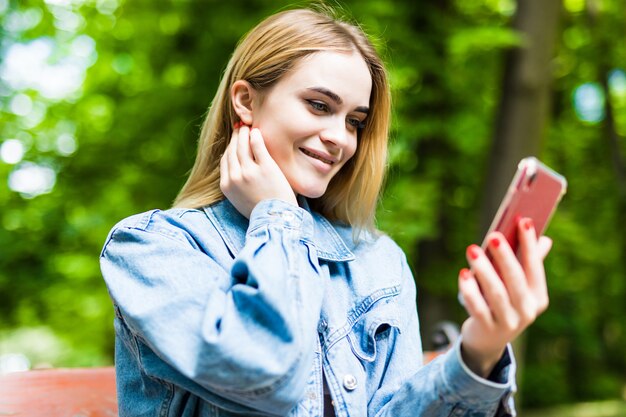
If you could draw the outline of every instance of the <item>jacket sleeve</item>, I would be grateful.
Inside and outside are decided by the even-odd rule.
[[[168,223],[157,218],[164,215],[154,211],[149,222],[113,229],[101,255],[101,269],[111,296],[131,333],[149,347],[153,352],[183,375],[213,393],[263,411],[285,414],[299,400],[312,365],[317,322],[319,318],[323,291],[315,249],[308,242],[313,229],[311,214],[302,209],[277,200],[267,200],[259,204],[252,212],[244,246],[229,270],[205,253],[199,250]]]
[[[371,415],[384,416],[415,415],[426,417],[465,416],[469,417],[477,415],[492,416],[515,416],[512,394],[516,391],[515,378],[515,364],[511,347],[509,346],[489,379],[482,378],[471,371],[462,361],[460,350],[460,338],[450,350],[426,365],[422,365],[422,350],[417,313],[415,306],[416,291],[413,277],[403,255],[403,283],[399,301],[404,312],[402,335],[396,340],[392,357],[389,367],[395,368],[393,372],[387,372],[371,404],[375,406],[375,410],[370,409]],[[396,359],[408,357],[416,358],[412,364]]]

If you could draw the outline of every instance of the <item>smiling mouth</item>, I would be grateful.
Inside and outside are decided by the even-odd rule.
[[[334,161],[326,159],[321,156],[308,151],[308,150],[301,148],[299,149],[306,155],[319,160],[327,164],[332,165],[334,164]]]

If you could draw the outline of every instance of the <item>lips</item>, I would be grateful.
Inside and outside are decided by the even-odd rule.
[[[317,152],[312,150],[309,150],[304,148],[300,148],[301,151],[306,155],[313,158],[321,161],[329,165],[333,165],[337,160],[331,156],[326,154]]]

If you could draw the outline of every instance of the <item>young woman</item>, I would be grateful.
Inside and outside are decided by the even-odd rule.
[[[537,239],[530,218],[519,221],[520,260],[497,232],[489,237],[492,262],[476,244],[466,250],[470,268],[460,271],[459,287],[469,313],[460,340],[449,352],[423,367],[413,278],[401,249],[388,237],[374,229],[374,213],[383,178],[390,113],[389,85],[383,64],[361,29],[319,12],[301,9],[281,12],[262,21],[236,47],[202,129],[195,165],[172,210],[155,210],[126,218],[112,229],[101,255],[101,268],[116,310],[116,365],[120,416],[440,416],[511,415],[515,368],[509,343],[548,306],[543,260],[551,245],[548,238]]]

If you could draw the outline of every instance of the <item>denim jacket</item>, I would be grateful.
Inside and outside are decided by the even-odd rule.
[[[115,308],[115,356],[120,416],[322,416],[324,378],[327,383],[338,417],[381,416],[484,416],[514,415],[511,393],[515,390],[515,364],[509,347],[489,380],[476,376],[462,363],[459,344],[423,367],[414,281],[403,252],[389,237],[366,235],[354,244],[351,228],[335,224],[309,209],[304,199],[299,208],[278,200],[264,200],[255,207],[248,221],[226,199],[201,210],[187,209],[154,210],[124,219],[111,230],[101,254],[101,269]]]

